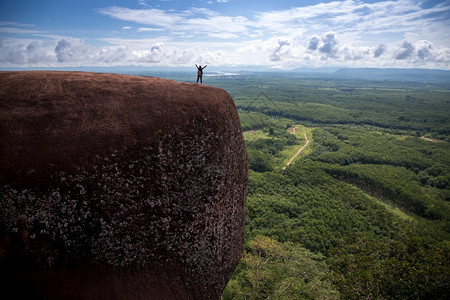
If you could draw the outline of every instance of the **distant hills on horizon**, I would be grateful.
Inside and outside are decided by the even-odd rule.
[[[284,71],[277,71],[281,73],[292,74],[300,76],[322,77],[327,78],[351,79],[372,80],[399,81],[428,82],[450,83],[450,70],[433,69],[405,68],[316,68],[318,69],[310,68],[299,68],[294,70]]]
[[[389,68],[385,69],[373,68],[342,68],[332,73],[332,74],[341,78],[355,78],[371,80],[393,80],[408,81],[431,82],[446,82],[450,83],[450,70],[428,69],[403,69]]]
[[[227,76],[234,75],[261,75],[296,76],[348,79],[377,80],[396,81],[435,82],[450,83],[450,70],[434,69],[406,68],[338,68],[334,67],[312,68],[299,68],[288,70],[275,69],[266,67],[249,66],[233,67],[221,67],[209,66],[205,71],[205,75]],[[1,70],[15,71],[19,70],[46,70],[69,71],[97,72],[116,73],[142,75],[152,75],[152,73],[168,73],[172,72],[187,73],[196,73],[195,67],[155,67],[133,66],[120,66],[118,67],[76,67],[54,68],[6,68]]]

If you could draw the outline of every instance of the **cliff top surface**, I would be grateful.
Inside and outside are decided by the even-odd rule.
[[[110,153],[119,147],[136,145],[146,138],[167,132],[167,128],[176,123],[178,127],[198,120],[223,118],[220,104],[225,98],[230,102],[225,105],[234,105],[230,96],[223,90],[208,86],[179,82],[158,78],[111,74],[75,72],[41,71],[24,71],[20,72],[0,72],[0,135],[2,142],[0,146],[0,172],[9,178],[22,177],[32,174],[39,169],[41,178],[58,169],[70,169],[74,163],[86,161],[86,153]],[[152,128],[152,132],[148,132],[148,128]]]

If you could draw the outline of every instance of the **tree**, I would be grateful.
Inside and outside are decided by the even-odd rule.
[[[322,256],[311,252],[304,248],[292,243],[281,243],[265,236],[256,236],[250,243],[245,254],[232,279],[227,286],[223,295],[223,300],[238,299],[338,299],[338,293],[333,288],[330,281],[327,279],[329,270]]]
[[[267,154],[261,151],[252,149],[248,149],[247,154],[248,152],[248,158],[249,168],[257,172],[263,172],[272,171],[273,169],[273,163],[271,158],[272,157]]]
[[[377,241],[360,240],[356,243],[336,251],[331,258],[331,267],[334,271],[332,278],[333,283],[337,286],[343,298],[348,299],[450,299],[450,243],[446,241],[439,243],[431,243],[421,238],[407,236],[399,240]]]

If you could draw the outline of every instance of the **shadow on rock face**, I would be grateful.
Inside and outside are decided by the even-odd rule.
[[[0,255],[1,289],[19,297],[60,299],[218,299],[242,254],[245,217],[245,197],[247,185],[247,159],[237,111],[230,96],[221,89],[154,78],[121,75],[68,72],[0,72],[0,217]]]

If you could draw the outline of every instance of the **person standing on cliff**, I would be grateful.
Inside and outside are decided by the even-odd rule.
[[[196,63],[195,66],[196,66],[198,71],[197,74],[197,82],[198,84],[199,78],[202,85],[202,81],[203,69],[207,67],[207,66],[206,64],[203,68],[201,65],[199,66],[198,67]]]

